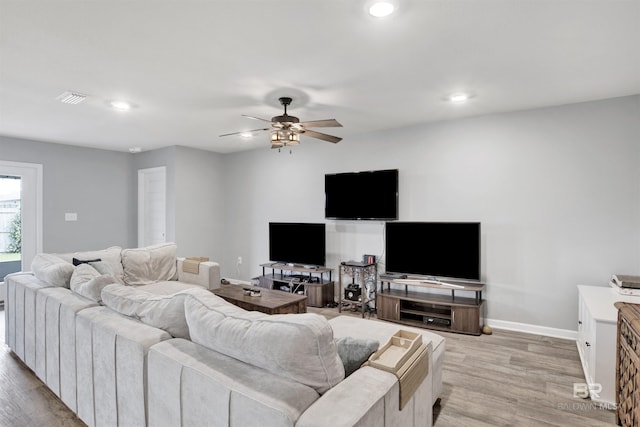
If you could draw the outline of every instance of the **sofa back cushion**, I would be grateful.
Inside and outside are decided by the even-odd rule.
[[[189,330],[185,319],[184,300],[187,295],[196,294],[200,292],[208,293],[210,292],[200,287],[191,287],[171,294],[161,295],[152,293],[137,287],[116,284],[105,286],[101,293],[102,303],[113,310],[127,316],[133,317],[148,325],[164,330],[174,337],[189,339]]]
[[[71,253],[57,254],[61,258],[70,263],[73,263],[74,257],[77,261],[75,262],[92,261],[95,263],[99,258],[100,262],[108,263],[111,268],[113,275],[119,283],[123,283],[123,268],[121,258],[122,247],[118,246],[113,246],[105,249],[90,251],[83,251]]]
[[[322,395],[345,378],[344,367],[337,353],[332,330],[328,322],[323,316],[311,313],[278,315],[270,315],[242,310],[229,309],[229,304],[212,294],[187,296],[185,302],[185,314],[192,341],[211,349],[313,388]]]
[[[102,303],[101,293],[102,289],[108,285],[117,283],[116,279],[113,275],[107,274],[102,274],[96,269],[88,263],[83,263],[77,266],[76,266],[70,280],[70,287],[73,292],[98,303]]]
[[[140,248],[126,249],[122,250],[122,266],[124,270],[124,282],[129,285],[145,285],[160,281],[176,280],[177,276],[176,259],[176,243],[164,243],[156,245]]]
[[[40,253],[35,256],[31,264],[31,270],[38,279],[53,286],[70,288],[70,280],[74,270],[74,266],[69,262],[56,255],[44,253]]]

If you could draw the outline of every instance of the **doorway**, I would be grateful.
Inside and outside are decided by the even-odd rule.
[[[22,266],[22,241],[21,236],[22,232],[21,209],[21,177],[9,175],[0,175],[0,282],[4,281],[6,275],[20,271]]]
[[[143,247],[166,242],[166,167],[158,167],[138,170],[138,247]]]
[[[37,253],[42,252],[43,230],[43,168],[41,164],[0,161],[0,261],[5,261],[0,269],[0,301],[4,301],[4,277],[12,272],[29,270],[32,261]]]

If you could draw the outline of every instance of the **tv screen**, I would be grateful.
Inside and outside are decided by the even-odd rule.
[[[271,222],[269,225],[269,257],[270,261],[314,266],[325,266],[326,241],[325,223],[295,223]]]
[[[325,215],[326,219],[359,220],[391,220],[398,219],[398,169],[384,170],[330,174],[325,174]]]
[[[385,227],[386,241],[385,245],[386,261],[386,271],[390,273],[413,274],[438,277],[480,280],[480,222],[388,222]]]

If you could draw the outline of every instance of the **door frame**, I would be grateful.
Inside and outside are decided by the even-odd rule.
[[[165,196],[164,211],[164,235],[166,241],[166,170],[166,166],[155,167],[142,169],[138,169],[138,247],[144,246],[145,222],[146,217],[145,212],[145,199],[146,195],[145,186],[145,175],[161,172],[163,172],[164,178]]]
[[[17,162],[0,160],[0,172],[5,175],[21,176],[21,189],[22,247],[21,259],[22,265],[21,270],[25,271],[29,269],[32,261],[36,254],[43,252],[43,165],[34,163]]]

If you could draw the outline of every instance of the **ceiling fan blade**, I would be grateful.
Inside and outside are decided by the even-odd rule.
[[[315,138],[334,143],[337,143],[342,140],[342,138],[310,130],[306,129],[305,128],[304,135],[306,135]]]
[[[271,123],[271,120],[269,120],[257,117],[246,115],[241,115],[244,117],[248,118],[265,122],[270,123]]]
[[[246,133],[251,133],[261,131],[266,131],[271,129],[269,128],[263,128],[261,129],[257,129],[246,131],[242,131],[224,134],[219,135],[219,137],[222,137],[236,135]]]
[[[307,121],[299,123],[299,125],[303,126],[304,127],[342,127],[342,126],[337,120],[333,119],[328,119],[324,120]]]

